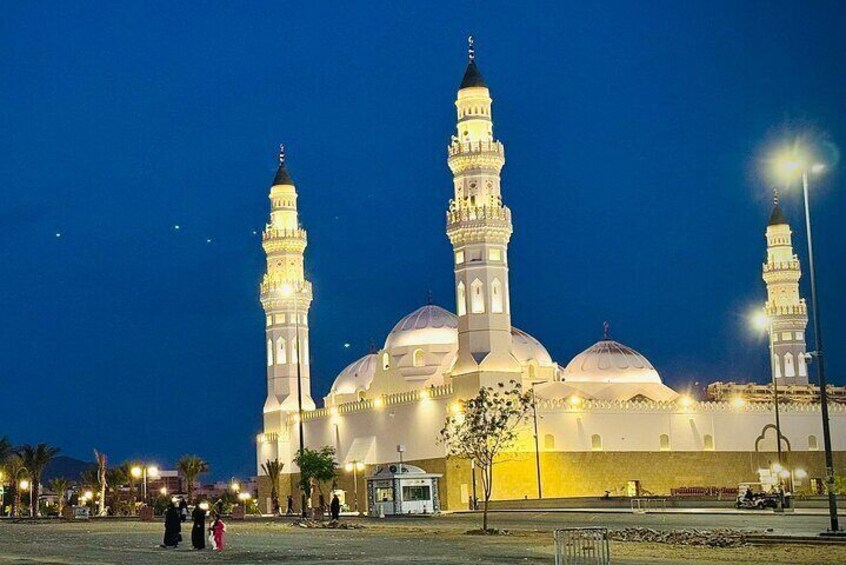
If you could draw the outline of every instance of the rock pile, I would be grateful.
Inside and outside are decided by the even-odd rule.
[[[675,530],[657,530],[649,528],[624,528],[626,529],[609,531],[609,538],[618,541],[647,542],[676,545],[722,547],[735,547],[745,545],[748,532],[726,529],[702,530],[693,529]]]
[[[291,526],[309,529],[332,529],[351,530],[364,529],[365,525],[347,522],[343,522],[336,520],[331,520],[326,522],[310,519],[297,519],[292,522]]]

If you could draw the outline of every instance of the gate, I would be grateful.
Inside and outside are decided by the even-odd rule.
[[[608,565],[610,561],[610,552],[607,528],[595,527],[587,527],[583,528],[566,528],[554,530],[555,552],[555,565]]]

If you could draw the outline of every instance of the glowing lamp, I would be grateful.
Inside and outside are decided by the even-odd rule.
[[[430,398],[430,394],[428,390],[424,389],[420,391],[419,399],[420,398],[421,400],[425,400]]]
[[[794,473],[795,477],[799,479],[802,479],[807,478],[808,475],[806,471],[802,469],[797,469]]]
[[[241,488],[240,484],[236,481],[233,481],[231,485],[231,490],[235,492],[239,492]]]
[[[345,465],[345,470],[348,472],[352,472],[354,467],[353,463],[348,463],[346,464]]]
[[[582,400],[579,396],[575,395],[574,395],[569,398],[569,403],[573,406],[577,406],[581,404]]]
[[[770,319],[763,310],[756,311],[751,317],[750,321],[753,327],[758,330],[763,331],[770,329]]]
[[[142,471],[141,467],[137,466],[133,466],[131,469],[131,476],[135,478],[140,478],[142,475]]]
[[[158,467],[154,466],[151,466],[147,468],[147,472],[149,476],[154,478],[158,476],[159,475],[159,471]]]
[[[731,405],[735,408],[742,408],[746,405],[746,401],[743,397],[739,396],[735,396],[731,401]]]
[[[30,486],[30,484],[28,480],[24,479],[25,480],[21,480],[19,484],[19,488],[24,491],[28,490]]]
[[[199,504],[199,506],[202,510],[207,511],[208,511],[210,507],[208,503],[204,501]]]
[[[83,495],[83,498],[87,500],[89,500],[93,499],[93,492],[90,490],[86,490]]]
[[[381,408],[384,406],[384,402],[382,398],[378,397],[373,400],[373,406],[376,408]]]
[[[161,487],[160,492],[160,493],[162,496],[166,496],[167,494],[167,488],[165,487]]]
[[[360,462],[356,462],[355,467],[356,465],[356,470],[360,471],[364,470],[365,466],[364,463]]]
[[[684,395],[680,397],[679,402],[682,407],[687,408],[693,405],[694,400],[688,395]]]

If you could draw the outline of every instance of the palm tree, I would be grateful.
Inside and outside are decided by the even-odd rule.
[[[9,481],[10,492],[12,499],[12,517],[17,517],[20,508],[21,498],[21,494],[18,482],[18,478],[27,471],[20,456],[15,452],[5,458],[5,468]]]
[[[128,483],[131,475],[128,464],[124,463],[107,471],[107,482],[110,487],[111,494],[110,505],[115,515],[122,514],[121,488]]]
[[[209,464],[196,455],[186,455],[181,458],[177,464],[177,468],[185,478],[186,482],[186,489],[189,501],[192,501],[192,495],[195,482],[199,475],[209,472]]]
[[[284,464],[279,462],[278,458],[271,460],[267,460],[261,467],[263,471],[269,478],[271,482],[271,492],[270,492],[272,507],[272,512],[276,512],[280,507],[278,497],[278,484],[280,475]]]
[[[102,516],[106,515],[106,510],[105,506],[106,502],[107,476],[107,456],[96,449],[94,449],[94,454],[97,465],[97,480],[100,492],[98,515]]]
[[[58,513],[60,517],[66,501],[67,492],[71,486],[71,482],[67,479],[63,477],[55,478],[50,481],[50,489],[58,496]]]
[[[8,437],[4,436],[0,438],[0,467],[2,467],[10,456],[14,454],[14,449]]]
[[[40,443],[34,446],[27,444],[20,447],[18,452],[22,460],[30,475],[31,480],[30,493],[30,513],[33,517],[40,514],[38,507],[38,500],[40,492],[40,481],[44,470],[50,462],[53,457],[61,450],[57,447],[50,446],[44,443]]]

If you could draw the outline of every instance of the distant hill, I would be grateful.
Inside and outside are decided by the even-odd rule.
[[[52,459],[50,463],[46,468],[43,475],[42,482],[46,483],[53,478],[62,477],[66,478],[72,481],[79,481],[81,473],[88,469],[97,466],[92,462],[87,462],[67,456],[59,455]]]

